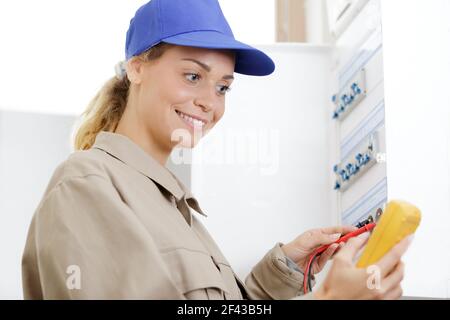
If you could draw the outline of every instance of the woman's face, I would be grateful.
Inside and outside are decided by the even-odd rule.
[[[225,96],[233,80],[235,62],[234,53],[230,51],[214,50],[190,47],[172,46],[167,49],[161,57],[153,61],[144,63],[140,66],[130,66],[134,71],[128,73],[133,86],[137,84],[135,92],[137,96],[133,98],[139,124],[160,147],[170,149],[178,145],[185,147],[194,147],[202,136],[212,129],[224,114],[225,102]]]

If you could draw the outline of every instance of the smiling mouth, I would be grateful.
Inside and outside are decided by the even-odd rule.
[[[206,124],[206,122],[202,120],[196,119],[191,116],[181,112],[177,110],[175,110],[175,111],[181,119],[184,122],[191,127],[197,129],[202,129]]]

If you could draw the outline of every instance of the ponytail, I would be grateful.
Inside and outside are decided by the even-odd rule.
[[[115,132],[119,122],[126,108],[130,89],[130,82],[126,74],[122,79],[115,77],[108,80],[97,94],[91,101],[81,117],[82,122],[75,134],[74,143],[75,150],[86,150],[91,148],[95,141],[97,134],[102,131]],[[136,57],[145,62],[158,59],[167,49],[171,45],[163,43],[160,43]]]

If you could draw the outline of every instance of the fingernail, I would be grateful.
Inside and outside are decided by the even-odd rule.
[[[330,238],[334,240],[336,240],[340,238],[341,237],[341,233],[338,233],[330,235]]]

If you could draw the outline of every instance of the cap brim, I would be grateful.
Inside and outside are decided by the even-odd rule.
[[[272,59],[260,50],[238,41],[231,37],[215,31],[197,31],[177,35],[162,39],[162,41],[170,44],[211,49],[229,49],[235,51],[236,57],[235,72],[248,75],[263,76],[271,74],[275,69],[275,65]]]

